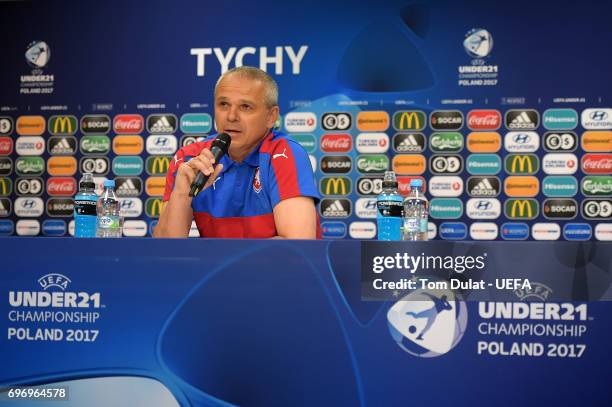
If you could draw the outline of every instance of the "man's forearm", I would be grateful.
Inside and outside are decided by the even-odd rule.
[[[180,194],[175,191],[171,196],[160,216],[158,223],[154,231],[154,237],[188,237],[189,232],[193,218],[193,212],[191,206],[192,199],[186,194]]]

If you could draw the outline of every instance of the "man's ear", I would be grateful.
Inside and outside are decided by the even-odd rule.
[[[279,114],[279,108],[278,106],[274,106],[274,107],[270,109],[270,115],[267,123],[267,127],[269,128],[273,128],[278,118]]]

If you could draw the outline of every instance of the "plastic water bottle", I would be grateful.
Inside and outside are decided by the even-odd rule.
[[[377,198],[377,218],[378,240],[392,241],[397,240],[401,240],[401,233],[403,206],[403,198],[398,191],[398,184],[394,171],[386,171],[382,185],[383,189],[381,193]]]
[[[120,205],[114,189],[115,185],[115,180],[104,180],[104,190],[97,203],[97,227],[96,236],[105,238],[110,237],[121,237],[122,233],[121,226],[120,209]]]
[[[416,241],[424,241],[428,240],[427,234],[428,230],[428,202],[422,191],[423,182],[419,179],[413,179],[410,183],[410,193],[404,200],[403,206],[404,210],[403,231],[403,240]]]
[[[97,203],[98,197],[95,191],[95,186],[92,173],[84,173],[82,178],[79,183],[79,190],[74,199],[74,216],[75,224],[74,237],[96,237],[97,209]]]

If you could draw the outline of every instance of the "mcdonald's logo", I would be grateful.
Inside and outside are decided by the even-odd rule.
[[[505,159],[505,169],[507,173],[512,174],[517,174],[528,175],[537,173],[539,170],[539,161],[538,157],[532,154],[523,155],[515,154],[510,154]]]
[[[320,191],[322,195],[350,195],[352,188],[351,180],[346,177],[328,177],[321,179],[320,185]]]
[[[393,126],[397,131],[404,130],[414,130],[419,131],[424,129],[426,124],[426,116],[424,112],[420,111],[399,111],[394,113],[393,118]]]
[[[167,173],[172,157],[166,156],[151,156],[147,158],[146,165],[146,170],[149,175],[164,175]]]
[[[538,194],[539,190],[539,179],[534,176],[508,176],[504,181],[504,189],[506,194],[510,197],[534,197]]]
[[[146,200],[145,208],[146,214],[151,218],[159,218],[160,215],[162,210],[163,204],[163,202],[161,198],[150,198]]]
[[[48,127],[50,134],[55,135],[72,135],[76,133],[77,129],[77,124],[78,122],[75,116],[70,115],[60,116],[50,116]]]
[[[16,128],[17,134],[25,136],[39,136],[43,134],[45,130],[45,120],[43,116],[21,116],[17,118]]]
[[[537,201],[533,199],[511,199],[506,201],[504,210],[506,218],[513,219],[533,219],[537,217],[539,213],[539,205]]]
[[[166,178],[162,176],[157,177],[150,177],[146,180],[145,185],[145,190],[148,196],[163,196],[165,190]]]
[[[12,192],[12,183],[11,179],[7,178],[0,178],[0,196],[9,196]]]

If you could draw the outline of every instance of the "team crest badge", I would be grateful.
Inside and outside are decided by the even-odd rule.
[[[260,169],[259,166],[256,170],[253,182],[253,190],[257,193],[261,192],[262,186],[260,178]]]

